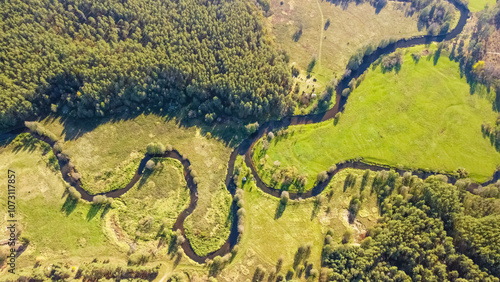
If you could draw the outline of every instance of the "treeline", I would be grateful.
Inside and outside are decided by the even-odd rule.
[[[360,246],[334,242],[331,238],[326,238],[322,256],[322,266],[332,269],[330,280],[339,281],[351,280],[364,281],[462,281],[466,280],[485,281],[499,281],[500,266],[500,200],[492,198],[487,198],[467,192],[469,184],[466,180],[460,180],[454,185],[448,184],[446,176],[432,176],[423,181],[407,172],[403,178],[394,172],[378,172],[372,184],[372,191],[377,194],[382,216],[378,224],[367,232],[367,237],[362,241]],[[486,189],[480,188],[476,193],[481,194]],[[499,185],[492,186],[494,188],[497,194]],[[476,206],[485,207],[478,210]]]
[[[75,268],[67,264],[61,263],[55,263],[43,268],[37,263],[29,275],[20,274],[17,281],[45,281],[49,280],[56,281],[68,281],[74,279],[81,279],[84,281],[100,281],[103,279],[112,279],[118,281],[122,279],[132,279],[135,281],[152,281],[157,277],[160,267],[160,266],[153,267],[135,266],[120,266],[109,263],[109,260],[105,260],[100,262],[95,258],[91,263],[87,263],[80,266],[76,272],[74,272]]]
[[[291,107],[291,100],[288,96],[291,86],[291,75],[287,66],[288,56],[272,47],[265,37],[261,16],[254,4],[243,0],[227,1],[189,0],[172,1],[149,0],[145,1],[89,0],[8,0],[3,3],[0,12],[0,127],[13,126],[30,116],[50,112],[81,118],[91,118],[117,113],[151,110],[176,113],[185,108],[190,118],[198,117],[210,122],[222,116],[256,119],[267,116],[285,114]]]
[[[491,61],[486,61],[487,52],[486,47],[491,35],[500,28],[500,4],[477,13],[477,21],[470,38],[468,47],[465,46],[464,39],[460,40],[457,50],[456,55],[461,64],[462,70],[473,77],[477,81],[486,85],[496,87],[496,89],[500,89],[500,65],[493,60]]]

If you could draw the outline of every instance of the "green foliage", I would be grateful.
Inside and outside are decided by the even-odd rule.
[[[139,266],[129,266],[125,267],[117,265],[106,263],[93,262],[88,264],[85,264],[79,267],[82,276],[85,281],[95,281],[103,279],[111,279],[115,280],[128,279],[134,279],[153,280],[158,274],[160,266],[151,267]]]
[[[33,114],[43,114],[54,110],[61,114],[81,118],[101,117],[108,114],[159,109],[174,112],[181,107],[188,107],[202,117],[206,115],[211,119],[223,115],[231,115],[241,118],[257,118],[286,112],[290,101],[287,95],[291,86],[291,78],[284,54],[274,49],[265,38],[262,19],[258,16],[256,6],[243,0],[209,3],[199,0],[165,1],[156,0],[138,1],[81,1],[15,0],[3,4],[0,13],[0,24],[3,29],[0,51],[2,58],[0,65],[1,80],[0,127],[12,126]],[[263,9],[270,7],[268,0],[260,0]]]
[[[326,181],[328,179],[328,175],[327,171],[320,171],[322,172],[318,173],[317,177],[317,181],[318,183]]]
[[[245,127],[249,135],[250,134],[251,134],[257,131],[259,127],[259,123],[257,122],[253,123],[251,123],[246,125]]]
[[[459,251],[468,255],[480,265],[482,265],[489,269],[494,276],[500,277],[500,243],[498,239],[500,235],[500,213],[479,218],[468,216],[463,217],[455,223],[458,234],[456,235],[458,248]]]
[[[69,196],[73,199],[78,201],[79,200],[81,199],[81,195],[80,192],[79,192],[72,186],[71,185],[68,189]]]
[[[383,57],[381,62],[381,66],[384,72],[385,71],[391,71],[395,68],[398,72],[403,62],[403,54],[401,50],[398,50],[398,51]]]
[[[407,176],[400,178],[394,173],[379,173],[374,181],[373,190],[379,195],[380,203],[383,207],[383,217],[377,226],[369,231],[368,236],[359,247],[347,244],[335,248],[331,240],[326,240],[323,252],[323,264],[334,271],[333,280],[381,280],[394,279],[400,281],[419,281],[424,277],[429,280],[446,281],[458,281],[457,279],[488,281],[498,281],[498,262],[500,262],[500,246],[495,238],[500,234],[499,213],[480,218],[464,215],[463,203],[465,198],[469,197],[468,192],[448,183],[441,176],[432,176],[424,180],[408,181]],[[391,187],[407,187],[407,197],[397,193],[403,189],[386,189]],[[348,235],[343,238],[344,243],[348,242]],[[404,182],[411,187],[402,186]],[[386,187],[381,189],[376,187]]]
[[[39,123],[37,122],[25,122],[25,126],[33,133],[37,134],[41,137],[43,138],[44,137],[48,138],[48,141],[52,142],[56,142],[57,141],[57,137],[56,135],[45,128]]]
[[[158,142],[152,142],[147,145],[147,153],[151,155],[157,155],[162,154],[165,152],[166,148],[162,143]]]

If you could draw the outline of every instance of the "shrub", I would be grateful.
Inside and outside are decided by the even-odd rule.
[[[346,97],[351,93],[351,89],[349,88],[345,88],[342,92],[342,96]]]
[[[318,173],[317,178],[317,182],[320,183],[326,181],[328,178],[328,173],[325,171],[320,171],[322,172]]]
[[[334,164],[335,165],[330,166],[329,171],[330,174],[333,174],[337,168],[338,167]]]
[[[353,196],[351,200],[349,206],[349,210],[353,216],[356,216],[359,210],[361,204],[359,198],[357,196]]]
[[[348,85],[351,90],[353,90],[355,88],[356,80],[354,77],[353,80],[352,78]]]
[[[238,208],[237,215],[240,216],[245,216],[246,212],[244,208],[240,208],[239,210]]]
[[[391,71],[395,68],[399,68],[403,62],[403,54],[400,50],[392,54],[386,56],[382,58],[381,65],[384,71]]]
[[[252,123],[245,126],[246,129],[248,134],[252,134],[252,133],[256,132],[259,126],[259,123],[257,122],[253,123]]]
[[[130,255],[128,259],[128,264],[131,265],[142,265],[146,263],[150,260],[150,256],[144,252],[138,252]]]
[[[268,139],[272,140],[274,137],[274,133],[273,132],[269,132],[267,135]]]
[[[337,112],[334,118],[334,122],[337,123],[340,118],[342,114],[342,112]]]
[[[194,177],[193,180],[194,185],[195,184],[199,184],[200,180],[199,182],[199,177]]]
[[[289,193],[287,191],[283,191],[281,194],[281,196],[280,203],[284,205],[286,205],[289,199]]]
[[[270,144],[269,144],[268,140],[264,139],[262,141],[262,146],[263,150],[265,150],[269,149]]]
[[[107,199],[108,198],[104,195],[96,195],[95,197],[94,195],[92,202],[95,204],[100,205],[104,204],[108,202]]]
[[[62,145],[58,142],[56,142],[53,147],[53,150],[55,154],[61,153],[63,150]]]
[[[466,178],[468,177],[468,173],[466,169],[464,168],[459,168],[458,167],[457,172],[459,176],[459,178]]]
[[[312,278],[313,279],[317,278],[319,274],[318,270],[314,269],[311,269],[309,274]]]
[[[164,153],[166,149],[164,145],[162,143],[158,142],[152,142],[147,145],[147,153],[151,155],[159,154],[163,154]]]
[[[297,178],[297,183],[298,185],[303,187],[304,186],[305,186],[307,182],[308,176],[307,174],[300,174]]]
[[[79,181],[81,179],[81,175],[79,173],[75,172],[74,172],[70,174],[72,175],[71,176],[74,181]]]
[[[152,160],[148,160],[146,164],[146,168],[149,170],[153,170],[155,167],[155,162]]]
[[[75,187],[71,186],[68,189],[69,196],[73,199],[78,201],[79,200],[81,199],[81,193],[77,191]]]
[[[349,229],[345,231],[342,237],[342,243],[345,244],[349,243],[351,240],[353,236],[353,231]]]

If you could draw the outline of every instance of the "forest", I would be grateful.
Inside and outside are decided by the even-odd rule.
[[[378,225],[368,231],[367,236],[362,242],[361,246],[345,245],[336,246],[330,235],[326,236],[322,256],[322,263],[332,270],[331,278],[336,281],[370,281],[428,281],[498,281],[500,270],[498,263],[500,256],[500,244],[498,240],[500,203],[498,198],[491,198],[492,195],[498,195],[499,184],[477,189],[471,193],[467,191],[470,183],[465,180],[460,180],[454,185],[448,184],[447,176],[432,176],[423,181],[407,172],[401,179],[397,173],[384,171],[378,173],[373,182],[372,191],[377,195],[382,214]]]
[[[241,0],[229,1],[188,0],[174,1],[150,0],[146,1],[86,0],[6,0],[0,6],[0,128],[12,127],[29,118],[55,113],[64,116],[82,118],[100,117],[116,113],[133,113],[153,110],[162,113],[178,113],[181,108],[188,118],[199,118],[208,122],[230,116],[255,119],[286,114],[292,102],[288,96],[291,86],[291,77],[286,54],[273,48],[265,33],[259,8],[253,3]]]

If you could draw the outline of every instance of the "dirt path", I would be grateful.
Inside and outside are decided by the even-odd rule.
[[[318,9],[319,9],[321,16],[320,34],[319,48],[318,51],[318,57],[317,62],[318,60],[318,65],[321,66],[321,59],[322,43],[324,36],[323,37],[324,25],[324,18],[320,4],[320,0],[317,0]]]

